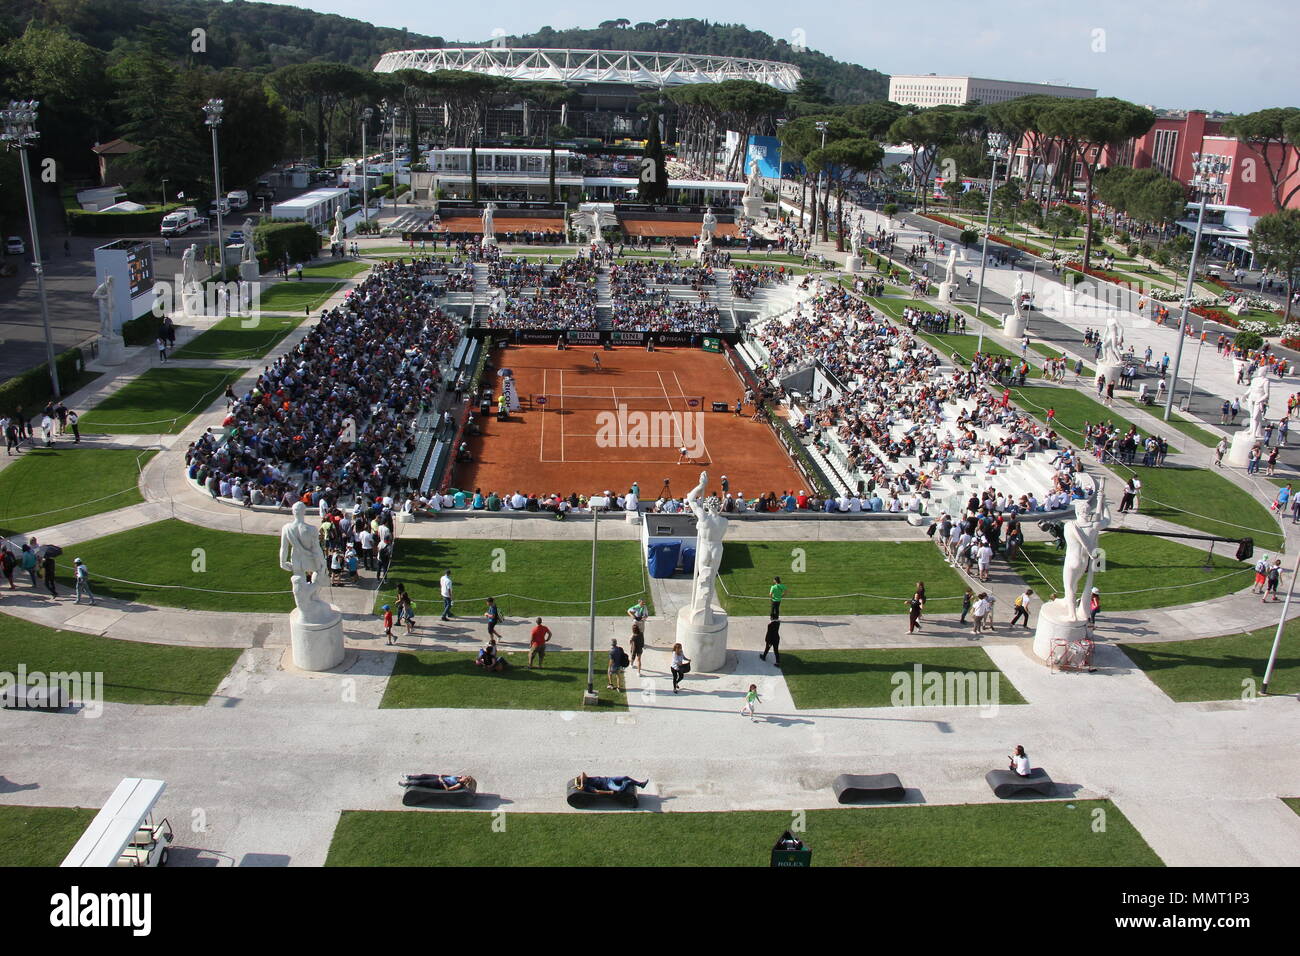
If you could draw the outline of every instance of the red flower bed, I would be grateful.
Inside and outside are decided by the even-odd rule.
[[[1046,254],[1040,250],[1018,241],[999,235],[990,234],[990,240],[1012,247],[1038,257],[1046,258]]]
[[[1126,279],[1103,271],[1091,268],[1086,269],[1076,260],[1071,260],[1066,263],[1067,268],[1085,275],[1128,288],[1132,289],[1132,283]]]
[[[1240,328],[1239,319],[1235,316],[1225,311],[1199,306],[1191,306],[1189,311],[1204,318],[1208,319],[1233,328]]]
[[[1284,347],[1297,350],[1300,350],[1300,338],[1296,337],[1282,338],[1280,344]]]
[[[944,216],[934,213],[925,213],[924,217],[940,223],[964,230],[970,227],[960,222]]]

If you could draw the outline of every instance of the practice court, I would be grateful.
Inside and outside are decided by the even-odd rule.
[[[550,346],[519,346],[493,352],[493,366],[513,370],[522,409],[501,423],[493,413],[483,425],[483,434],[469,439],[473,461],[455,466],[451,485],[507,494],[518,490],[526,494],[625,492],[636,480],[644,499],[654,500],[668,478],[671,491],[680,498],[695,484],[700,468],[707,468],[714,484],[725,474],[732,492],[750,496],[803,488],[803,481],[768,424],[751,420],[752,407],[742,415],[711,411],[712,402],[726,402],[731,410],[746,389],[722,355],[693,349],[662,349],[650,353],[639,347],[617,347],[609,352],[588,344],[559,350]],[[493,394],[500,394],[501,378],[492,371]]]

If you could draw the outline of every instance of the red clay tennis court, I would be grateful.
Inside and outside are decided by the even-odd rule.
[[[571,346],[562,351],[548,346],[517,346],[492,353],[495,366],[513,370],[522,408],[500,423],[493,414],[483,425],[483,434],[469,439],[473,461],[454,466],[451,485],[501,493],[590,494],[603,490],[624,491],[636,480],[645,498],[655,498],[667,477],[672,492],[680,497],[693,487],[701,468],[707,468],[714,483],[725,473],[731,490],[753,498],[765,492],[804,488],[803,480],[768,425],[743,416],[709,410],[715,400],[733,406],[745,388],[722,355],[693,349],[660,349],[652,353],[630,346],[604,351],[594,346]],[[680,453],[684,444],[689,452],[684,462]],[[494,375],[494,387],[499,395],[500,379]],[[592,354],[601,358],[598,370]]]
[[[672,221],[639,219],[620,217],[620,223],[628,234],[634,236],[667,237],[694,237],[700,234],[702,224],[698,221]],[[740,235],[738,227],[734,223],[717,223],[714,233],[720,237],[732,237]]]
[[[528,231],[563,233],[565,226],[564,220],[559,218],[521,217],[512,217],[496,215],[494,219],[494,232],[502,233]],[[442,215],[437,231],[457,233],[482,233],[482,216],[464,216]]]

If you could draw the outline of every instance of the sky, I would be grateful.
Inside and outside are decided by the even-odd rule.
[[[696,18],[744,25],[793,42],[800,39],[812,50],[887,73],[938,73],[1097,88],[1099,96],[1113,96],[1149,106],[1174,109],[1191,108],[1241,113],[1271,106],[1300,105],[1300,74],[1290,49],[1300,17],[1298,0],[1075,0],[996,0],[986,3],[931,0],[923,6],[877,1],[869,4],[834,0],[817,4],[764,0],[724,4],[707,1],[658,0],[647,5],[563,0],[548,3],[488,0],[465,7],[419,0],[302,0],[288,4],[461,42],[489,40],[497,30],[509,35],[527,34],[547,25],[557,29],[595,26],[603,21],[625,17],[633,22],[666,18]]]

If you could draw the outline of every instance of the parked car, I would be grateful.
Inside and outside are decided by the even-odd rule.
[[[5,255],[24,255],[26,251],[25,243],[21,236],[10,236],[5,240],[4,251]]]
[[[246,237],[242,230],[235,230],[230,233],[227,243],[229,245],[236,245],[246,243]]]

